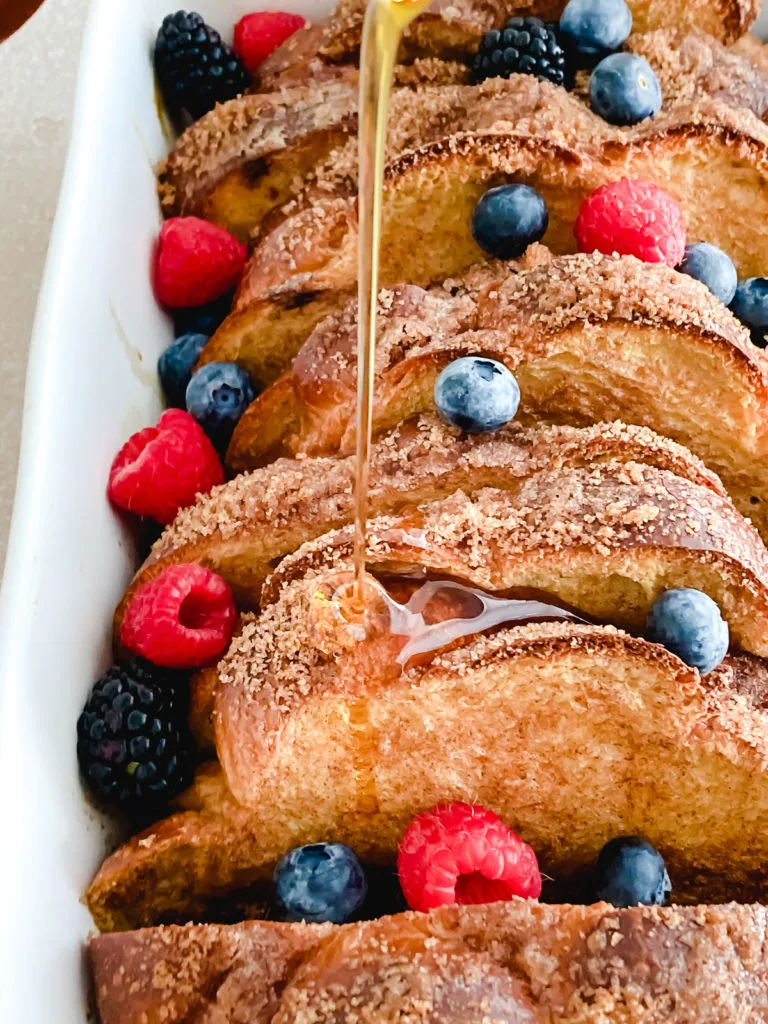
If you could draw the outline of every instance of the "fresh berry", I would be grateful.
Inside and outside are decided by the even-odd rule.
[[[197,307],[181,308],[174,310],[174,329],[177,337],[186,334],[204,334],[210,337],[214,335],[219,327],[232,310],[233,294],[229,292],[210,303]]]
[[[218,455],[202,429],[188,413],[180,410],[167,410],[160,418],[156,427],[145,428],[132,436],[119,452],[111,466],[107,495],[116,506],[139,515],[150,517],[163,525],[171,522],[180,508],[193,504],[198,494],[205,493],[224,480],[224,474]]]
[[[205,334],[185,334],[173,341],[161,355],[158,361],[158,373],[169,406],[184,408],[186,389],[200,354],[209,339]]]
[[[231,99],[245,91],[250,83],[249,75],[239,58],[222,41],[219,33],[206,24],[200,14],[180,11],[166,16],[158,33],[154,53],[154,64],[160,88],[170,113],[178,119],[184,110],[195,120],[219,103]]]
[[[520,392],[517,382],[511,373],[503,364],[491,359],[474,356],[457,358],[443,370],[437,379],[434,390],[435,405],[440,416],[450,424],[468,433],[483,433],[495,431],[513,419],[519,406]]]
[[[280,859],[273,873],[277,899],[288,921],[297,921],[342,923],[350,918],[365,900],[368,886],[365,873],[353,851],[342,843],[318,843],[295,848]]]
[[[166,221],[161,228],[155,270],[155,290],[159,303],[170,308],[197,306],[212,302],[231,290],[238,282],[243,273],[247,256],[246,247],[227,231],[207,221],[194,217],[175,217]]]
[[[493,77],[509,78],[512,73],[530,74],[558,85],[568,84],[571,77],[564,52],[558,40],[554,27],[534,17],[511,17],[501,30],[493,29],[486,34],[474,59],[472,67],[473,80],[477,83]]]
[[[598,188],[582,202],[574,230],[580,251],[610,254],[632,255],[646,262],[667,264],[673,267],[678,266],[684,257],[686,240],[682,209],[674,198],[650,182],[625,178]]]
[[[644,58],[628,53],[614,53],[600,61],[592,73],[590,80],[590,101],[593,110],[608,123],[619,126],[631,126],[655,115],[661,107],[662,101],[661,87],[653,70]]]
[[[263,11],[244,16],[235,26],[234,39],[234,51],[240,57],[248,72],[253,75],[268,56],[287,39],[306,24],[305,19],[299,15],[275,11]]]
[[[632,14],[624,0],[569,0],[560,19],[559,26],[561,39],[581,56],[591,59],[604,56],[619,49],[630,34],[632,26]]]
[[[398,869],[403,892],[410,907],[423,912],[445,904],[474,904],[508,900],[516,896],[538,899],[542,885],[535,852],[492,812],[478,805],[452,802],[416,816],[399,844]]]
[[[109,803],[133,809],[139,809],[164,804],[184,789],[191,781],[193,766],[193,744],[186,725],[185,689],[188,684],[185,679],[137,660],[129,664],[112,668],[95,684],[77,724],[77,753],[81,769],[89,787],[97,797]]]
[[[226,448],[235,426],[256,395],[247,372],[233,363],[211,362],[197,370],[192,377],[186,391],[186,404],[188,412],[197,420],[219,450]]]
[[[197,668],[213,660],[225,650],[231,640],[237,619],[237,614],[230,587],[219,575],[200,565],[190,563],[169,566],[157,577],[138,587],[126,607],[120,633],[121,642],[128,650],[145,658],[153,664],[168,668],[183,669]]]
[[[768,278],[761,277],[745,279],[738,284],[731,306],[734,315],[751,330],[753,342],[760,347],[766,347],[766,335],[768,331]]]
[[[629,907],[639,905],[664,905],[671,894],[671,883],[662,857],[650,844],[637,837],[621,837],[609,841],[600,852],[595,870],[595,900],[608,902],[617,907]]]
[[[480,247],[489,254],[503,260],[516,258],[522,255],[529,246],[543,237],[547,229],[549,220],[546,204],[538,192],[530,186],[521,184],[509,184],[490,189],[482,196],[473,213],[471,225],[472,236]]]
[[[701,242],[691,244],[686,246],[684,259],[678,268],[679,271],[703,283],[723,303],[728,306],[735,296],[737,285],[737,272],[731,259],[720,249],[708,243]]]
[[[700,591],[688,588],[665,591],[653,604],[647,622],[647,637],[653,642],[660,644],[679,657],[683,662],[705,674],[711,671],[720,664],[729,650],[729,631],[727,623],[723,619],[717,604],[707,595]]]

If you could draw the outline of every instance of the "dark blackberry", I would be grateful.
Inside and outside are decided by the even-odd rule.
[[[107,803],[135,810],[141,810],[164,804],[184,789],[191,780],[194,765],[192,740],[186,724],[186,676],[159,669],[140,659],[126,665],[113,667],[95,684],[77,724],[77,750],[80,766],[88,785],[96,796]]]
[[[195,120],[219,103],[231,99],[245,91],[250,83],[250,78],[243,64],[230,47],[223,43],[219,33],[206,24],[201,14],[179,11],[166,17],[158,33],[154,54],[155,69],[166,104],[171,114],[178,119],[184,110]]]
[[[560,44],[554,27],[534,17],[514,17],[509,19],[501,30],[491,30],[485,36],[472,63],[472,76],[475,83],[494,77],[508,78],[515,73],[530,74],[558,85],[570,85],[571,75],[565,52]]]

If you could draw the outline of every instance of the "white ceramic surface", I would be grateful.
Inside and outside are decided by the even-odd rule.
[[[161,405],[153,366],[172,333],[169,321],[156,309],[147,274],[159,221],[152,167],[168,148],[156,112],[149,53],[158,22],[171,6],[167,0],[118,3],[113,0],[93,0],[85,39],[76,107],[74,133],[39,303],[29,365],[18,490],[0,604],[0,832],[0,1023],[5,1024],[84,1024],[88,1011],[81,948],[92,922],[78,900],[109,840],[105,826],[82,798],[75,755],[75,722],[89,687],[109,661],[110,614],[135,564],[130,539],[106,503],[104,492],[110,460],[130,433],[154,421]],[[217,25],[233,24],[239,15],[254,8],[253,0],[199,0],[194,6]],[[289,9],[317,18],[331,5],[327,0],[290,0]],[[768,32],[768,7],[760,24]]]

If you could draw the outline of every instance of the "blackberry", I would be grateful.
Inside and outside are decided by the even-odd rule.
[[[512,73],[530,74],[558,85],[570,85],[571,75],[565,53],[558,39],[555,27],[534,17],[512,17],[506,23],[502,30],[491,30],[485,36],[473,61],[472,76],[475,83],[494,77],[509,78]]]
[[[95,684],[77,724],[77,753],[81,769],[89,787],[98,798],[110,804],[136,810],[164,804],[184,789],[191,780],[194,765],[192,740],[187,728],[184,695],[186,678],[177,673],[159,669],[139,659],[127,665],[114,666]]]
[[[166,17],[158,33],[154,54],[154,65],[166,104],[171,114],[178,119],[184,110],[195,120],[219,103],[231,99],[245,91],[250,83],[250,78],[243,64],[230,47],[223,43],[219,33],[206,24],[201,14],[179,11]]]

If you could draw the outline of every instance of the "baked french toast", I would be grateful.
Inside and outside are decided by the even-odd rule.
[[[761,905],[683,908],[541,905],[521,901],[483,906],[444,907],[425,916],[410,914],[340,927],[250,921],[232,926],[172,927],[93,938],[89,947],[101,1024],[172,1024],[208,1020],[221,1024],[361,1024],[376,1020],[453,1024],[503,1021],[507,1024],[707,1024],[764,1020],[768,1009],[768,978],[765,959],[766,911]]]
[[[382,205],[378,316],[357,324],[358,245],[377,215],[358,232],[358,52],[364,3],[344,0],[327,22],[300,30],[260,65],[260,90],[212,108],[238,91],[272,31],[285,38],[298,19],[262,11],[238,23],[233,53],[199,15],[179,12],[163,21],[154,55],[169,102],[203,117],[183,135],[159,175],[164,223],[154,271],[157,298],[175,311],[179,336],[160,362],[161,379],[174,409],[128,440],[113,462],[108,493],[118,507],[169,525],[132,582],[114,616],[117,661],[94,686],[77,724],[78,758],[92,792],[131,813],[138,832],[105,860],[83,898],[104,932],[193,921],[206,923],[98,939],[90,946],[103,1023],[415,1021],[768,1024],[768,974],[764,956],[768,871],[768,571],[766,356],[757,346],[767,340],[768,84],[763,51],[736,41],[756,13],[754,0],[665,6],[657,0],[573,0],[559,25],[521,19],[483,36],[518,10],[442,2],[414,23],[400,50],[386,144]],[[345,925],[211,924],[271,915]],[[523,11],[557,19],[565,3],[541,0]],[[234,310],[200,353],[210,326],[220,322],[236,283]],[[373,422],[373,454],[365,454],[366,423]]]
[[[261,617],[244,616],[240,633],[217,668],[216,742],[224,772],[210,766],[181,801],[185,810],[137,836],[106,860],[85,897],[101,930],[121,929],[203,914],[209,901],[268,876],[279,856],[294,845],[335,837],[374,861],[390,861],[414,800],[477,799],[512,817],[524,837],[530,833],[550,875],[569,880],[610,834],[634,828],[659,841],[676,866],[676,898],[721,898],[716,867],[699,848],[705,833],[721,843],[724,823],[702,828],[702,840],[669,833],[689,814],[667,790],[659,763],[653,775],[659,808],[640,799],[646,745],[649,757],[672,762],[669,779],[683,774],[694,789],[679,789],[680,798],[698,814],[723,815],[726,803],[712,795],[720,784],[750,793],[752,822],[759,802],[751,781],[756,756],[748,744],[761,735],[760,700],[742,696],[762,692],[766,665],[749,653],[733,655],[704,680],[664,649],[609,627],[561,622],[518,626],[490,636],[465,637],[465,644],[399,674],[397,638],[389,635],[346,648],[325,620],[324,585],[349,569],[349,531],[325,535],[284,559],[263,590]],[[513,493],[490,488],[421,505],[370,522],[369,568],[387,580],[405,572],[464,581],[492,592],[542,593],[559,608],[566,604],[593,618],[641,630],[655,596],[669,587],[691,586],[710,594],[727,618],[734,648],[764,656],[768,647],[768,557],[758,537],[725,499],[710,488],[651,465],[607,461],[590,467],[541,470]],[[607,751],[583,731],[609,716],[611,744],[628,744],[606,786],[629,789],[608,808],[582,805],[584,819],[568,824],[562,786],[547,787],[572,755],[553,739],[558,731],[592,752],[582,766],[586,774]],[[755,899],[761,848],[731,799],[727,813],[740,814],[741,839],[729,845],[729,893]],[[699,758],[722,727],[715,781]],[[416,776],[434,755],[434,741],[443,752],[428,784]],[[499,720],[508,721],[509,748],[496,735]],[[494,747],[499,776],[480,752]],[[510,788],[504,780],[522,775],[530,781]],[[564,837],[588,836],[577,850]],[[751,843],[743,866],[737,843]],[[701,879],[688,878],[695,862]],[[624,694],[615,708],[611,694]],[[551,727],[538,729],[542,715]]]
[[[663,469],[725,498],[723,485],[689,450],[646,429],[612,422],[585,428],[561,426],[522,427],[514,423],[491,436],[463,434],[429,413],[400,425],[380,438],[373,449],[370,483],[371,514],[391,513],[460,491],[470,495],[488,486],[513,493],[537,474],[555,469],[596,467],[606,461]],[[174,564],[197,561],[221,575],[233,589],[240,608],[258,610],[262,585],[280,560],[308,541],[353,520],[354,459],[349,457],[284,460],[234,478],[180,513],[153,547],[152,552],[128,588],[115,616],[115,636],[119,636],[124,612],[136,589]]]
[[[463,61],[476,50],[484,34],[490,29],[500,27],[509,17],[533,15],[549,21],[559,18],[565,5],[564,0],[531,0],[507,5],[496,0],[466,0],[456,3],[439,0],[409,26],[402,40],[398,59],[406,63],[420,57],[436,56],[445,59]],[[358,62],[365,3],[361,0],[341,0],[329,18],[319,24],[309,25],[295,34],[269,56],[259,70],[261,88],[268,89],[313,61],[333,65]],[[665,3],[660,0],[631,0],[633,32],[642,33],[657,29],[671,28],[681,31],[699,30],[725,42],[731,42],[746,34],[757,17],[761,5],[755,0],[678,0],[674,3]]]
[[[434,62],[421,63],[425,84],[417,89],[399,88],[393,95],[389,144],[391,158],[451,137],[450,126],[461,124],[463,134],[509,128],[552,141],[554,151],[545,146],[538,158],[545,162],[558,159],[558,143],[588,148],[583,156],[602,163],[619,158],[611,153],[611,144],[623,148],[634,139],[655,138],[659,145],[666,132],[659,120],[668,121],[671,134],[687,137],[686,149],[697,134],[706,145],[709,121],[719,122],[718,107],[750,111],[762,119],[768,104],[768,78],[749,61],[705,36],[665,32],[633,37],[629,47],[647,58],[657,73],[666,98],[662,115],[632,131],[614,129],[591,112],[580,91],[568,93],[563,89],[522,75],[477,86],[462,83],[467,74],[445,65],[442,77],[436,76]],[[195,214],[212,220],[244,240],[264,222],[267,227],[281,206],[318,186],[322,193],[330,187],[354,189],[356,150],[354,139],[345,145],[345,138],[356,134],[357,72],[351,69],[308,84],[305,72],[296,83],[269,94],[244,96],[220,106],[183,134],[158,174],[161,205],[167,216]],[[728,118],[721,129],[721,142],[728,146]],[[735,127],[736,134],[751,134],[748,122]],[[715,105],[707,110],[697,110],[710,99]]]
[[[302,69],[293,83],[279,83],[271,94],[242,96],[218,107],[185,130],[159,171],[158,184],[161,206],[166,216],[200,215],[228,229],[243,241],[288,200],[293,199],[342,158],[349,163],[344,142],[357,132],[357,70],[346,66],[332,70],[314,65]],[[705,34],[664,31],[631,36],[626,48],[646,58],[657,73],[663,91],[665,112],[708,96],[724,105],[751,110],[759,118],[764,118],[768,104],[768,76],[745,56],[732,52]],[[399,127],[406,117],[413,126],[390,141],[393,152],[406,150],[444,136],[446,126],[458,122],[464,131],[473,129],[474,106],[489,106],[483,91],[470,86],[467,66],[432,60],[422,60],[397,70],[396,85],[425,87],[395,96],[391,122]],[[586,98],[580,86],[562,109],[571,117]],[[609,139],[615,135],[598,117],[589,117],[589,133],[604,132]],[[502,102],[506,90],[501,79],[491,104]],[[516,93],[514,101],[523,117],[527,106]],[[485,109],[478,112],[486,125],[492,123],[493,116]],[[510,110],[500,109],[496,120],[510,121]],[[452,119],[451,107],[463,106]],[[542,123],[541,132],[551,130],[551,125]]]
[[[643,264],[631,257],[565,256],[485,285],[477,291],[404,287],[384,294],[380,303],[374,430],[385,430],[408,416],[434,409],[433,385],[440,371],[457,356],[479,353],[497,359],[513,370],[521,386],[521,421],[582,422],[620,419],[650,427],[685,444],[719,475],[738,507],[768,537],[764,428],[766,392],[765,357],[749,340],[748,331],[699,283],[662,265]],[[260,465],[280,455],[322,455],[353,446],[356,391],[356,305],[320,323],[287,373],[258,397],[240,421],[229,448],[228,461],[236,469]],[[706,394],[712,400],[702,406],[700,397]]]

